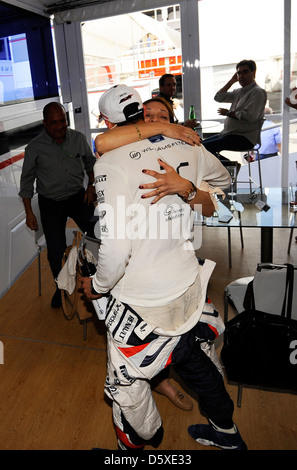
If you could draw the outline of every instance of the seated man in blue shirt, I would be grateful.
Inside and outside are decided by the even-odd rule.
[[[268,119],[265,119],[262,127],[261,138],[261,146],[258,145],[254,148],[259,152],[255,154],[255,158],[257,161],[259,155],[260,159],[265,159],[270,157],[277,156],[281,150],[281,131],[280,127],[274,127],[271,129],[267,129],[275,123]],[[265,114],[273,114],[272,108],[268,107],[265,110]]]
[[[29,143],[25,150],[25,157],[21,177],[19,194],[23,201],[26,214],[26,224],[32,230],[38,230],[38,223],[31,205],[31,200],[34,194],[34,186],[35,180],[41,219],[47,246],[47,254],[54,279],[58,276],[62,266],[62,259],[66,246],[66,237],[65,230],[68,217],[72,218],[82,231],[94,237],[94,224],[92,220],[94,212],[94,201],[96,197],[93,184],[94,180],[93,167],[96,160],[83,134],[68,127],[66,113],[64,108],[59,102],[51,102],[45,106],[43,111],[44,123],[44,130]],[[54,309],[61,306],[61,294],[57,287],[51,305]],[[84,187],[85,171],[90,179],[86,191]]]

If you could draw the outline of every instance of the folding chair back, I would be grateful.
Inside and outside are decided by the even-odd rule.
[[[281,315],[286,288],[287,266],[288,265],[268,263],[259,263],[252,282],[255,308],[258,311],[276,315]],[[297,308],[296,304],[297,300],[297,296],[293,295],[291,317],[297,320]],[[295,274],[294,279],[294,286],[297,287],[297,278]],[[245,308],[247,308],[246,302],[244,301]],[[248,296],[248,291],[245,295]]]

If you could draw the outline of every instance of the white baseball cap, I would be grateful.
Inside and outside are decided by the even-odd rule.
[[[99,100],[99,107],[100,117],[107,120],[112,123],[116,124],[141,117],[143,110],[143,106],[141,98],[138,92],[134,88],[122,85],[117,85],[111,88],[102,95]]]

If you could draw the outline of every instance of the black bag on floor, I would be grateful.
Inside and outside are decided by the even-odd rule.
[[[282,311],[279,315],[271,314],[256,310],[253,293],[253,282],[250,286],[250,305],[246,310],[227,322],[224,335],[224,343],[221,353],[221,358],[229,381],[247,385],[285,390],[297,391],[297,320],[291,319],[293,294],[294,266],[290,265],[282,265],[282,269],[286,269],[286,284]],[[269,291],[262,294],[269,295]]]

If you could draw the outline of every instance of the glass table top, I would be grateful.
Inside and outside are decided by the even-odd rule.
[[[268,227],[275,228],[279,227],[288,228],[297,226],[297,212],[291,212],[288,194],[288,188],[263,188],[261,192],[260,188],[253,189],[251,193],[249,188],[237,188],[235,196],[228,194],[229,188],[226,192],[226,199],[218,198],[219,209],[213,216],[208,218],[204,218],[204,224],[207,226],[214,226],[237,227],[240,225],[243,227]],[[228,222],[222,222],[222,218],[225,214],[233,218]]]

